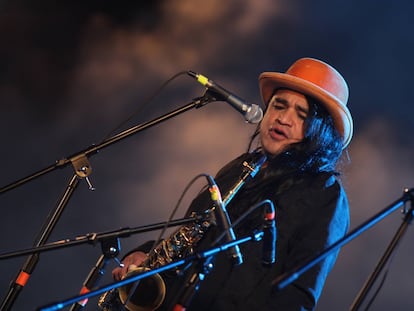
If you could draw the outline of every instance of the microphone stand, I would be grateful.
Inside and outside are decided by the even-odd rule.
[[[273,283],[276,289],[281,290],[283,289],[297,279],[304,273],[325,258],[331,253],[349,242],[399,208],[409,201],[413,204],[414,196],[414,188],[410,189],[404,189],[404,192],[402,196],[387,207],[372,217],[346,235],[341,239],[331,245],[318,255],[310,259],[303,264],[296,267],[275,279]],[[398,231],[390,246],[378,265],[370,279],[365,285],[358,298],[354,303],[351,310],[357,310],[356,308],[360,305],[364,297],[373,283],[374,279],[376,278],[394,249],[395,248],[413,217],[413,207],[411,207],[404,220],[404,222]]]
[[[39,234],[39,237],[35,243],[35,248],[44,245],[50,236],[56,224],[79,182],[79,178],[85,178],[89,186],[90,191],[94,189],[88,178],[92,171],[88,158],[102,149],[110,146],[130,136],[176,116],[189,110],[195,108],[199,108],[215,100],[206,92],[203,96],[195,98],[189,103],[177,109],[152,120],[130,128],[105,140],[99,144],[91,146],[79,152],[57,161],[51,165],[1,188],[0,189],[0,194],[4,193],[57,169],[66,167],[71,163],[75,172],[70,180],[63,195],[62,195],[55,208],[48,217]],[[9,289],[0,307],[2,311],[10,310],[18,296],[24,287],[34,270],[39,260],[39,253],[34,253],[29,256],[17,275],[15,279],[11,282]]]
[[[179,260],[165,265],[155,269],[150,270],[134,275],[127,277],[122,280],[100,287],[90,292],[72,297],[60,302],[56,302],[37,308],[38,311],[50,311],[59,310],[74,303],[102,294],[115,288],[118,288],[133,283],[150,276],[184,265],[196,260],[205,260],[219,253],[237,245],[251,241],[260,241],[263,235],[263,231],[256,231],[251,236],[247,236],[224,244],[220,246],[214,247]]]
[[[190,304],[197,291],[199,290],[201,283],[209,273],[213,270],[213,266],[212,262],[213,256],[209,256],[211,257],[202,258],[198,263],[194,273],[189,276],[184,287],[179,294],[177,302],[172,310],[175,311],[185,311]],[[256,204],[251,207],[236,220],[230,227],[231,228],[235,227],[238,223],[247,217],[250,213],[263,204],[269,204],[270,206],[269,210],[271,210],[274,214],[274,208],[273,204],[270,200],[266,200]],[[263,243],[266,243],[266,239],[269,239],[268,234],[265,233],[268,228],[266,228],[267,224],[265,224],[262,230],[255,230],[253,236],[253,240],[258,241],[263,240]],[[215,245],[224,237],[226,233],[224,232],[211,244]],[[267,261],[262,263],[267,266],[270,266],[274,262]],[[230,240],[226,243],[232,243]],[[242,264],[243,262],[239,263]]]
[[[109,252],[114,253],[115,251],[110,249],[113,247],[116,249],[121,248],[114,241],[118,241],[118,238],[128,237],[132,235],[162,229],[166,227],[180,226],[185,224],[203,220],[203,216],[193,216],[195,217],[190,217],[178,219],[167,222],[163,222],[132,228],[126,227],[118,230],[99,233],[89,233],[82,236],[79,236],[73,239],[66,239],[53,242],[36,247],[27,249],[4,253],[0,253],[0,260],[12,258],[34,253],[38,254],[42,252],[68,247],[75,246],[87,243],[94,245],[99,241],[102,245],[102,249],[103,253]]]
[[[30,253],[32,254],[28,257],[14,280],[10,285],[5,297],[0,307],[1,311],[11,310],[12,307],[19,294],[26,284],[34,270],[39,260],[39,253]],[[75,173],[70,180],[65,191],[59,201],[52,213],[48,217],[43,227],[35,244],[35,248],[45,244],[55,226],[72,194],[78,185],[79,181],[79,178]]]
[[[101,150],[130,136],[160,123],[187,111],[194,108],[198,109],[215,100],[215,99],[206,93],[205,95],[196,98],[188,104],[152,120],[130,128],[107,139],[97,145],[93,145],[83,150],[65,158],[58,160],[53,164],[34,173],[9,184],[1,188],[0,189],[0,194],[4,193],[10,190],[26,183],[34,179],[52,171],[58,168],[62,168],[72,163],[76,171],[82,172],[80,177],[86,177],[83,171],[89,169],[89,166],[87,162],[87,157],[96,154]],[[82,162],[76,165],[76,162]],[[78,165],[83,164],[85,165]]]
[[[81,294],[89,292],[99,281],[101,277],[105,272],[105,268],[109,260],[113,259],[119,261],[116,257],[119,253],[120,248],[119,241],[116,237],[115,239],[103,240],[101,243],[103,254],[99,257],[97,262],[91,270],[83,284],[80,292]],[[89,299],[85,299],[74,303],[69,310],[74,311],[81,310],[87,303]]]
[[[189,276],[184,287],[180,292],[177,302],[174,306],[172,310],[175,311],[185,311],[190,304],[196,293],[199,290],[201,283],[205,278],[213,269],[213,264],[211,263],[214,257],[210,256],[205,258],[201,258],[198,262],[194,273]]]
[[[358,310],[362,303],[365,298],[383,269],[385,265],[388,261],[393,252],[402,238],[407,229],[409,224],[412,222],[414,215],[414,208],[413,201],[411,201],[411,207],[407,213],[405,210],[405,216],[403,222],[398,229],[389,245],[381,258],[377,264],[374,270],[369,277],[355,299],[350,308],[350,311],[354,311]]]
[[[90,233],[71,240],[67,239],[50,243],[34,248],[7,253],[0,254],[0,260],[30,254],[38,254],[46,251],[88,243],[94,245],[99,241],[101,244],[102,253],[94,267],[91,270],[83,284],[83,286],[80,292],[82,294],[90,292],[93,287],[98,283],[101,277],[105,272],[105,267],[109,260],[113,259],[118,261],[116,257],[119,253],[120,249],[119,237],[128,237],[133,234],[141,233],[161,229],[166,227],[170,227],[182,225],[193,222],[203,220],[203,216],[195,216],[193,217],[183,218],[167,222],[163,222],[134,228],[123,228],[119,230],[100,233]],[[76,302],[71,308],[71,310],[81,310],[86,304],[89,299],[85,299]]]

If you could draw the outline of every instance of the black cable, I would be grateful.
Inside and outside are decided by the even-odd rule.
[[[170,216],[165,225],[161,231],[159,236],[155,242],[154,243],[149,253],[151,253],[154,249],[160,242],[163,238],[163,236],[168,227],[169,224],[173,218],[179,207],[184,197],[190,188],[194,183],[196,180],[202,177],[211,178],[211,176],[207,174],[202,173],[197,175],[196,175],[187,185],[181,195],[177,202],[177,203],[170,215]]]
[[[115,132],[121,128],[137,115],[144,110],[153,99],[160,94],[163,89],[171,82],[178,77],[182,75],[187,75],[187,71],[181,71],[175,74],[167,80],[158,88],[140,105],[138,107],[128,118],[123,121],[105,136],[102,140],[102,142],[103,142],[112,136]]]
[[[274,205],[272,201],[268,199],[266,199],[252,206],[239,217],[232,223],[230,227],[233,228],[234,228],[250,214],[254,211],[259,207],[265,204],[267,204],[272,208],[270,209],[274,210]],[[214,245],[218,243],[225,235],[225,232],[222,233],[222,234],[218,236],[212,245]]]

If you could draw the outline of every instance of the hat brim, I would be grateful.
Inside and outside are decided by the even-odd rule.
[[[275,90],[281,88],[287,88],[301,93],[314,98],[324,105],[328,112],[332,117],[336,127],[343,139],[343,149],[350,143],[353,133],[353,121],[349,110],[343,102],[339,99],[313,83],[289,74],[273,72],[264,72],[259,77],[259,84],[262,97],[264,104],[267,105]]]

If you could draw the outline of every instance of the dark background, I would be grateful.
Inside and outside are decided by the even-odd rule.
[[[333,65],[345,76],[350,88],[349,106],[355,121],[355,134],[349,149],[350,163],[343,168],[343,180],[350,202],[353,229],[402,196],[404,187],[413,187],[413,113],[412,82],[414,42],[412,13],[414,8],[412,1],[355,0],[345,1],[252,0],[246,1],[34,1],[0,1],[0,73],[1,187],[40,170],[101,140],[108,135],[152,119],[190,102],[194,98],[203,94],[203,88],[184,74],[169,84],[160,95],[146,105],[148,97],[170,77],[183,70],[193,70],[204,74],[249,101],[260,103],[257,78],[262,71],[284,71],[297,59],[304,56],[316,57]],[[103,150],[89,159],[93,169],[90,179],[97,190],[89,192],[85,179],[81,181],[50,236],[49,242],[125,227],[137,227],[167,220],[188,182],[199,173],[214,174],[223,164],[245,150],[254,126],[246,124],[241,116],[225,103],[212,103],[200,109],[191,111],[144,131]],[[31,247],[48,215],[55,207],[74,172],[70,165],[5,193],[0,198],[2,212],[0,252],[4,253]],[[402,221],[402,215],[398,210],[344,247],[321,297],[318,310],[347,310],[384,251]],[[31,278],[14,305],[14,310],[30,310],[77,294],[88,273],[100,256],[100,245],[85,245],[43,253]],[[413,310],[413,232],[410,226],[389,267],[388,277],[371,310]],[[0,261],[0,293],[6,294],[8,287],[25,260],[24,256]],[[121,240],[122,252],[160,233],[152,232]],[[108,284],[115,263],[110,262],[101,284]],[[191,196],[190,191],[176,216],[181,218]],[[95,310],[97,300],[93,297],[84,310]],[[202,185],[201,181],[191,189],[195,193]]]

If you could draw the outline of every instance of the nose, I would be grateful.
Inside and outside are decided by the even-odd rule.
[[[292,111],[291,111],[288,109],[284,110],[279,112],[281,113],[277,116],[276,120],[279,124],[288,126],[292,126],[293,122],[293,118]]]

